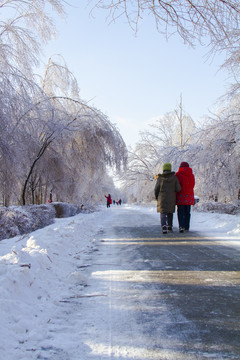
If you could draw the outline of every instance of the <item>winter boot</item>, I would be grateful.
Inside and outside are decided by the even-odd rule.
[[[184,228],[182,227],[180,227],[179,230],[180,233],[184,233]]]
[[[164,225],[162,227],[162,232],[163,234],[167,234],[168,230],[167,232],[167,227],[168,226]]]

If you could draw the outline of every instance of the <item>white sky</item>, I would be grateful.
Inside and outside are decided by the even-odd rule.
[[[95,18],[89,15],[91,7],[86,7],[87,1],[71,0],[71,4],[77,4],[73,7],[66,6],[67,20],[57,19],[56,24],[59,33],[57,39],[50,42],[44,50],[46,59],[55,54],[62,54],[69,68],[78,80],[81,98],[86,101],[91,100],[89,104],[96,107],[108,116],[111,121],[117,125],[127,145],[133,144],[137,141],[139,130],[143,130],[151,119],[173,110],[176,106],[182,93],[184,109],[197,122],[212,109],[218,97],[224,94],[227,88],[227,73],[217,71],[224,60],[222,56],[215,57],[212,61],[205,58],[209,49],[200,47],[196,50],[190,49],[182,43],[180,38],[171,38],[167,43],[162,35],[158,33],[152,19],[145,17],[136,36],[127,23],[124,17],[120,18],[117,22],[109,25],[106,20],[107,12],[99,10],[94,12]]]

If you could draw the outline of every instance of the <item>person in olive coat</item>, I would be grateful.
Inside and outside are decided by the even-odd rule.
[[[157,202],[157,210],[160,214],[161,224],[163,233],[167,233],[168,231],[172,231],[173,221],[173,213],[175,212],[176,200],[176,192],[181,191],[181,186],[178,179],[175,175],[175,172],[172,172],[172,167],[170,163],[165,163],[163,166],[163,173],[158,175],[157,180],[154,191]]]

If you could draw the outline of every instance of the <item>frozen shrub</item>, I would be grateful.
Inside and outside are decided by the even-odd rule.
[[[0,207],[0,240],[13,237],[19,235],[26,234],[49,225],[53,223],[55,217],[61,218],[73,216],[77,214],[81,211],[83,206],[72,205],[67,203],[50,203],[52,204],[33,205],[18,207],[14,206],[10,207]]]
[[[240,212],[240,208],[239,205],[231,204],[226,204],[215,202],[207,202],[203,203],[199,203],[194,206],[194,210],[198,211],[211,212],[215,212],[225,214],[230,214],[234,215]]]
[[[32,227],[31,231],[41,228],[42,228],[53,223],[54,221],[55,215],[55,211],[53,207],[49,205],[44,204],[42,205],[31,205],[26,207],[28,212],[31,214],[32,220]]]
[[[2,207],[0,210],[0,239],[9,238],[9,237],[13,237],[20,234],[19,230],[16,224],[16,214],[13,210]]]
[[[55,214],[54,208],[49,205],[31,205],[33,206],[19,207],[8,207],[10,208],[2,207],[0,209],[0,240],[31,232],[40,228],[42,228],[54,222]]]
[[[15,225],[18,230],[19,234],[23,234],[30,231],[30,230],[32,226],[32,218],[31,214],[26,208],[22,207],[10,207],[10,209],[6,211],[7,215],[10,211],[13,214],[14,222]]]
[[[50,204],[54,207],[56,213],[56,217],[58,218],[62,218],[69,217],[73,216],[80,212],[80,207],[66,203],[60,202]]]

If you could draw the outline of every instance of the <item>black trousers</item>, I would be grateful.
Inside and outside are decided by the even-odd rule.
[[[189,230],[190,225],[191,211],[191,205],[178,205],[177,211],[179,226],[180,227],[184,228],[185,230]]]

